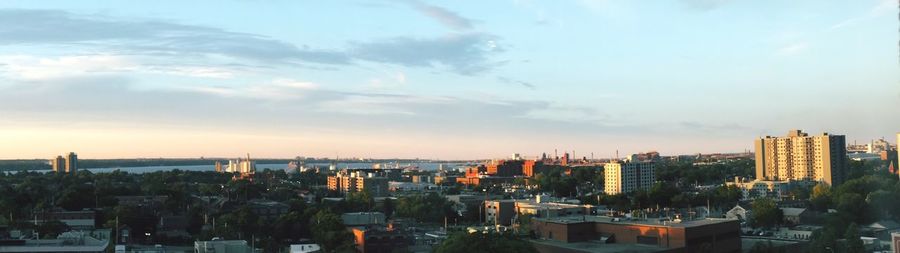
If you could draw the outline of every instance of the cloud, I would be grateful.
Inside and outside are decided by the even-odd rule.
[[[339,51],[312,49],[306,46],[298,47],[292,44],[258,35],[225,31],[221,29],[201,26],[186,25],[163,21],[144,20],[146,21],[122,20],[99,15],[79,15],[63,11],[46,10],[2,9],[0,13],[0,45],[44,45],[48,44],[73,45],[131,52],[163,54],[207,54],[220,55],[263,62],[279,62],[283,63],[300,62],[323,64],[349,64],[351,59]]]
[[[370,88],[379,89],[395,88],[401,86],[405,84],[407,79],[406,74],[402,72],[391,73],[387,74],[383,77],[375,78],[370,79],[367,86]]]
[[[277,78],[267,82],[236,86],[212,85],[196,85],[175,89],[191,92],[203,93],[228,98],[245,98],[260,99],[268,101],[280,101],[305,98],[307,95],[314,94],[315,90],[319,89],[319,85],[312,82],[302,81],[286,78]]]
[[[255,131],[263,131],[272,127],[296,125],[338,131],[377,132],[381,129],[401,129],[405,132],[452,132],[456,134],[546,131],[557,129],[573,129],[586,132],[595,131],[603,123],[598,121],[580,121],[576,124],[540,116],[542,111],[554,110],[556,115],[566,115],[547,102],[523,100],[484,100],[465,97],[417,95],[387,93],[349,92],[323,89],[318,85],[291,79],[274,79],[268,82],[236,86],[199,85],[181,88],[153,89],[139,88],[133,78],[121,76],[93,76],[23,81],[16,81],[0,88],[0,122],[43,122],[50,125],[64,123],[74,125],[99,123],[155,126],[166,125],[198,127],[233,128],[246,127]],[[560,110],[567,111],[575,107]]]
[[[499,76],[498,75],[497,80],[503,83],[509,84],[513,84],[521,86],[526,88],[533,89],[531,90],[536,89],[535,85],[529,82],[525,82],[525,81],[511,79],[506,77]]]
[[[862,15],[845,19],[833,25],[828,29],[835,30],[853,26],[861,22],[880,17],[884,15],[892,14],[896,12],[897,6],[897,1],[893,0],[879,0],[876,5],[871,8],[868,12]]]
[[[0,66],[0,75],[11,79],[30,80],[51,79],[76,76],[130,73],[159,74],[192,77],[223,79],[229,79],[233,77],[240,67],[236,66],[229,67],[221,66],[188,65],[170,64],[157,64],[147,63],[146,57],[127,55],[94,54],[90,55],[72,55],[53,57],[41,57],[29,55],[0,55],[0,61],[7,63]]]
[[[460,74],[471,75],[487,71],[498,65],[489,61],[489,55],[504,51],[495,41],[496,37],[491,35],[476,33],[467,33],[463,34],[452,34],[438,38],[428,38],[424,39],[404,37],[398,37],[381,41],[355,43],[351,54],[360,59],[375,62],[394,64],[410,67],[434,67],[445,66]]]
[[[75,48],[101,51],[114,55],[137,55],[149,57],[169,57],[167,63],[194,61],[242,62],[253,61],[248,64],[303,66],[316,69],[353,64],[357,61],[367,61],[413,67],[449,67],[450,71],[466,75],[487,71],[496,66],[487,59],[494,53],[503,51],[495,42],[498,38],[492,35],[472,32],[450,34],[435,38],[420,38],[400,37],[364,42],[350,42],[345,49],[315,49],[305,45],[298,45],[255,34],[233,32],[211,27],[188,25],[165,21],[147,20],[122,20],[100,15],[86,15],[54,10],[35,10],[7,9],[0,11],[0,45],[37,46],[45,49],[49,44],[68,49]],[[471,22],[448,11],[416,1],[409,2],[457,28],[471,28]],[[217,78],[230,78],[235,74],[204,66],[191,69],[176,69],[160,70],[160,73]]]
[[[435,20],[449,28],[460,31],[471,30],[473,27],[472,20],[463,17],[454,12],[438,6],[428,4],[418,0],[403,0],[402,2],[410,6],[421,13]]]
[[[129,71],[136,69],[138,65],[130,59],[126,57],[113,55],[84,55],[56,57],[38,57],[27,55],[2,55],[0,61],[7,63],[0,67],[6,73],[5,76],[16,79],[32,80],[57,78],[74,75],[122,72]]]

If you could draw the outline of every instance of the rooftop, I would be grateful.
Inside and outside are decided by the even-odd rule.
[[[384,214],[380,212],[358,212],[356,213],[345,213],[341,215],[343,222],[346,226],[361,226],[377,224],[384,224],[386,219]]]
[[[640,220],[605,216],[585,215],[581,215],[579,216],[567,216],[547,218],[535,218],[536,220],[546,222],[566,224],[570,224],[586,222],[613,223],[618,224],[626,224],[652,226],[667,227],[695,227],[728,222],[737,221],[730,219],[723,219],[711,218],[692,220],[686,220],[679,222],[665,221],[661,221],[654,219]]]
[[[631,253],[646,253],[659,252],[667,249],[653,245],[633,244],[623,244],[609,243],[609,244],[597,241],[567,243],[554,240],[533,239],[528,241],[537,246],[542,245],[567,249],[579,252],[604,253],[628,252]]]

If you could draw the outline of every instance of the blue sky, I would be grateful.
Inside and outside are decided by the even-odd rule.
[[[542,152],[575,150],[577,156],[609,157],[615,154],[657,150],[664,154],[735,152],[751,148],[752,138],[762,135],[782,135],[790,128],[845,134],[851,142],[891,136],[900,129],[900,57],[896,0],[804,1],[677,0],[661,1],[590,0],[578,1],[435,1],[413,0],[381,1],[308,1],[249,0],[243,1],[0,1],[0,139],[0,158],[47,157],[72,150],[86,157],[169,157],[236,156],[249,152],[261,157],[309,156],[439,158],[498,158],[516,152],[535,157]]]

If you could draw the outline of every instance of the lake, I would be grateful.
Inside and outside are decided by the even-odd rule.
[[[124,172],[140,174],[145,173],[149,173],[161,171],[170,171],[176,169],[187,171],[215,171],[215,165],[186,165],[184,166],[150,166],[128,167],[94,168],[86,168],[93,173],[108,173],[116,170],[120,170]],[[423,170],[430,171],[436,171],[442,163],[446,170],[450,170],[467,165],[463,163],[443,163],[426,162],[424,163],[419,163],[401,164],[401,167],[414,166],[418,167]],[[354,168],[372,168],[375,163],[336,163],[336,169]],[[288,164],[256,164],[257,171],[262,171],[266,169],[275,170],[283,170],[287,168]],[[311,168],[318,167],[323,169],[327,169],[331,163],[307,163],[306,167]],[[51,170],[33,170],[37,172],[48,172]],[[15,173],[13,170],[8,173]],[[227,166],[227,162],[223,167]]]

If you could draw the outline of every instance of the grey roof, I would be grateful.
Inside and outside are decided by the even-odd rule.
[[[805,208],[780,208],[782,211],[784,216],[798,216],[800,215],[808,209]]]
[[[345,226],[360,226],[380,224],[384,224],[386,217],[383,213],[379,212],[359,212],[357,213],[346,213],[341,215],[341,217]]]

